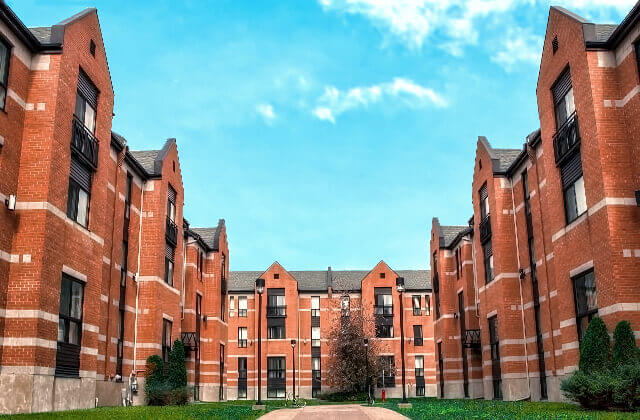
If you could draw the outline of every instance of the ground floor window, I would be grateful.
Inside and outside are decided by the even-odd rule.
[[[172,322],[166,319],[163,319],[162,347],[162,357],[164,362],[167,363],[169,362],[169,354],[171,350],[171,346]]]
[[[394,356],[379,356],[379,362],[381,369],[381,375],[378,379],[378,388],[384,388],[395,387],[395,363]]]
[[[286,364],[285,357],[267,357],[267,398],[284,398],[286,395]]]
[[[238,399],[247,399],[247,357],[239,357],[238,360]]]
[[[320,357],[312,357],[312,397],[315,399],[320,392],[321,388],[321,361]]]
[[[79,371],[82,329],[83,299],[84,287],[83,283],[63,273],[61,284],[60,303],[58,327],[58,331],[55,376],[78,377]]]
[[[598,310],[597,301],[597,297],[594,271],[590,270],[573,278],[575,302],[576,322],[579,341],[581,340],[586,330],[589,323],[593,317],[597,315]]]
[[[488,319],[490,345],[492,369],[493,399],[502,399],[501,376],[499,341],[497,320],[497,316],[494,316]]]

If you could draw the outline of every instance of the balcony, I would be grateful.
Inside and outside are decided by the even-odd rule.
[[[311,316],[314,317],[319,317],[320,315],[320,310],[318,309],[311,309]]]
[[[84,162],[95,170],[97,168],[98,160],[98,141],[94,136],[85,126],[81,120],[74,116],[73,120],[72,129],[71,149],[73,153],[80,157]]]
[[[580,135],[577,114],[573,113],[557,131],[553,140],[556,165],[560,165],[568,156],[572,155],[575,150],[579,148],[580,142]]]
[[[413,315],[416,316],[421,316],[422,313],[422,309],[418,307],[414,307],[413,310]]]
[[[286,305],[281,305],[283,306],[267,306],[266,311],[266,316],[269,317],[286,317]]]
[[[181,332],[181,341],[183,342],[187,356],[191,350],[197,353],[199,349],[200,337],[199,333],[195,332]]]
[[[381,306],[375,305],[374,308],[374,314],[376,315],[389,316],[393,316],[393,306]]]
[[[465,330],[462,339],[462,343],[464,348],[470,348],[481,349],[481,338],[479,328],[474,330]]]
[[[167,217],[166,220],[166,239],[168,243],[175,247],[177,245],[178,229],[177,225],[176,224],[171,218]]]
[[[491,230],[490,215],[487,215],[480,223],[479,227],[480,233],[480,239],[481,243],[484,243],[491,238],[492,232]]]

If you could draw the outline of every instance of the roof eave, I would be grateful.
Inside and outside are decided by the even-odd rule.
[[[33,52],[44,52],[44,50],[58,51],[62,49],[62,45],[57,43],[53,44],[41,44],[39,41],[24,24],[4,1],[0,1],[0,18],[18,38],[23,43]]]

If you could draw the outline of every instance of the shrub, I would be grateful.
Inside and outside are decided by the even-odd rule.
[[[163,405],[164,403],[164,363],[160,356],[156,355],[152,355],[147,358],[146,364],[145,385],[144,384],[145,397],[148,405]]]
[[[613,392],[615,377],[609,372],[597,371],[589,373],[579,370],[570,377],[561,383],[561,389],[570,400],[577,402],[584,407],[591,409],[608,409],[613,404]]]
[[[187,373],[185,363],[185,352],[183,343],[179,340],[175,340],[175,341],[169,355],[169,364],[167,376],[167,380],[172,390],[173,389],[178,389],[186,387],[187,383]]]
[[[318,396],[319,399],[328,401],[332,402],[355,401],[366,401],[368,396],[366,392],[334,392],[330,393],[322,394]]]
[[[627,410],[636,410],[640,409],[640,364],[638,363],[621,366],[616,370],[612,393],[613,397],[613,403],[616,408]]]
[[[173,405],[186,405],[190,401],[192,393],[193,392],[191,387],[184,386],[176,389],[171,389],[168,393],[168,404]]]
[[[611,366],[614,370],[626,366],[640,364],[640,360],[638,357],[638,351],[635,342],[634,334],[630,324],[628,321],[622,321],[617,324],[613,334],[614,342],[612,354]]]
[[[148,405],[153,406],[163,406],[169,404],[170,402],[169,394],[171,390],[166,381],[161,383],[155,383],[149,384],[145,383],[145,391],[146,401]]]
[[[595,372],[602,372],[606,370],[609,362],[610,346],[610,339],[605,324],[599,317],[595,317],[590,322],[581,343],[580,350],[580,355],[579,370],[583,373],[587,374]]]

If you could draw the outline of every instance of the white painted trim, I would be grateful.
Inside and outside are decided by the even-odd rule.
[[[87,281],[87,276],[84,274],[69,267],[65,265],[63,265],[62,270],[62,272],[78,280],[80,280],[86,283]]]
[[[579,266],[572,269],[569,273],[569,277],[574,277],[587,271],[593,268],[594,267],[593,260],[591,260],[584,263]]]

